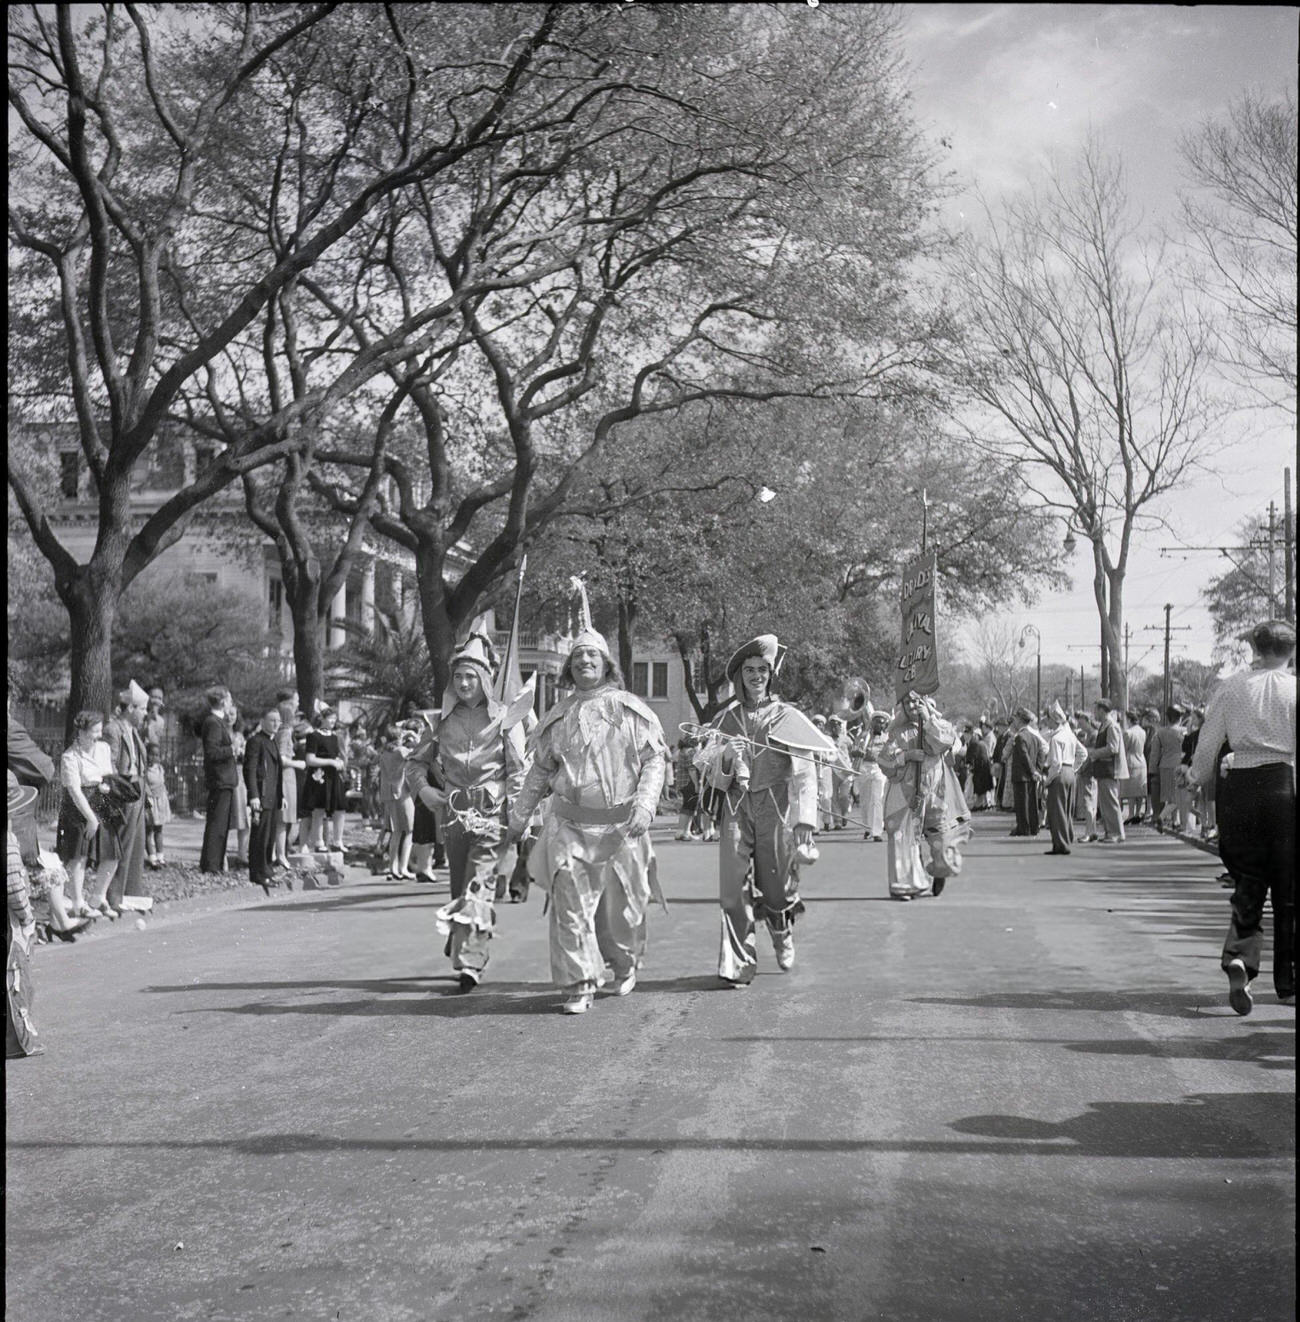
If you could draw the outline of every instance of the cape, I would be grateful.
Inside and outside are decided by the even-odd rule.
[[[598,692],[615,699],[626,709],[635,713],[661,727],[658,716],[643,700],[626,690],[610,686]],[[547,712],[534,732],[533,738],[539,740],[548,727],[563,716],[580,696],[576,691],[560,700]]]

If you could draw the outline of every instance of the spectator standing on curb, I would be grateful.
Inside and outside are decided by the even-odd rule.
[[[1149,763],[1151,770],[1157,774],[1158,801],[1153,807],[1156,829],[1163,829],[1168,826],[1176,830],[1181,825],[1177,804],[1177,772],[1182,759],[1182,744],[1185,732],[1180,723],[1183,715],[1182,709],[1174,704],[1165,709],[1165,723],[1156,730],[1152,742]]]
[[[117,831],[118,866],[107,898],[112,908],[148,911],[153,906],[143,879],[145,851],[145,781],[146,751],[141,731],[148,704],[148,694],[133,680],[120,694],[116,713],[105,726],[105,739],[112,751],[115,774],[129,783],[135,794],[134,799],[124,800],[121,823]]]
[[[157,868],[165,866],[166,861],[163,849],[162,829],[172,818],[169,796],[167,792],[164,769],[161,763],[161,748],[159,744],[145,741],[146,757],[144,797],[145,801],[145,840],[146,862],[149,866]]]
[[[269,894],[278,824],[282,803],[282,775],[278,737],[281,716],[275,707],[263,713],[258,728],[246,739],[242,771],[250,823],[247,855],[250,882],[259,885]]]
[[[100,712],[87,710],[78,713],[73,722],[74,740],[60,758],[60,782],[62,790],[57,829],[56,850],[66,869],[73,913],[84,917],[94,913],[114,919],[120,915],[104,898],[117,865],[116,845],[111,833],[101,822],[89,798],[113,771],[111,749],[102,738],[103,720]],[[86,901],[84,889],[87,864],[94,864],[97,899]]]
[[[1125,819],[1125,825],[1138,825],[1144,818],[1147,793],[1147,767],[1145,755],[1147,736],[1136,711],[1130,711],[1125,714],[1123,733],[1129,774],[1119,788],[1122,808],[1125,803],[1129,804],[1128,815]]]
[[[1048,743],[1046,777],[1047,791],[1047,822],[1053,845],[1046,853],[1057,855],[1069,854],[1074,838],[1072,815],[1074,790],[1077,770],[1087,759],[1087,752],[1074,733],[1060,704],[1054,704],[1048,711]]]
[[[1123,843],[1125,836],[1119,800],[1119,783],[1127,778],[1128,770],[1123,733],[1119,726],[1117,716],[1109,700],[1103,698],[1094,703],[1094,714],[1097,724],[1087,764],[1096,785],[1096,813],[1100,816],[1103,833],[1100,838],[1100,843]],[[1097,840],[1096,830],[1090,830],[1088,840]],[[1096,826],[1093,818],[1089,826]]]
[[[1037,837],[1041,828],[1038,800],[1038,786],[1044,745],[1034,725],[1034,714],[1022,706],[1015,711],[1011,749],[1010,771],[1016,827],[1008,834],[1020,837]]]
[[[1211,696],[1191,769],[1191,778],[1204,787],[1216,775],[1219,749],[1225,740],[1232,746],[1231,763],[1218,792],[1219,853],[1233,880],[1232,918],[1220,961],[1229,981],[1229,1003],[1239,1016],[1249,1014],[1253,1006],[1251,983],[1259,972],[1263,946],[1262,922],[1265,900],[1271,896],[1274,936],[1273,981],[1280,1002],[1294,1006],[1295,982],[1294,916],[1295,850],[1296,676],[1288,667],[1296,648],[1296,629],[1286,621],[1268,620],[1256,626],[1248,635],[1253,653],[1252,669],[1227,678]]]
[[[232,704],[228,689],[214,685],[205,695],[209,710],[203,719],[200,729],[207,803],[203,840],[200,858],[200,869],[207,874],[225,872],[227,840],[231,825],[237,772],[233,746],[227,714]]]
[[[299,831],[298,794],[298,774],[305,769],[305,761],[295,756],[294,730],[298,717],[298,695],[296,690],[282,689],[276,693],[277,710],[281,720],[277,740],[282,778],[282,810],[276,833],[276,862],[287,869],[290,865],[288,855],[289,849],[297,840]]]
[[[415,880],[415,874],[410,868],[414,821],[414,799],[405,775],[408,758],[420,741],[416,731],[395,729],[391,730],[391,742],[379,753],[379,794],[381,809],[389,834],[389,878],[396,880]]]

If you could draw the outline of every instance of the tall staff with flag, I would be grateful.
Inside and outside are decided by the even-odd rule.
[[[539,722],[535,712],[536,690],[536,672],[525,683],[520,666],[519,626],[523,588],[528,556],[522,555],[519,565],[511,625],[495,687],[495,699],[507,707],[506,725],[521,725],[525,737],[530,736]],[[527,899],[529,884],[527,863],[534,836],[530,832],[514,844],[515,857],[508,879],[503,865],[509,845],[503,845],[502,858],[498,865],[498,876],[495,899],[499,902],[522,903]]]

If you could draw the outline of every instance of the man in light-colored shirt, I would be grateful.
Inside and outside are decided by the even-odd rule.
[[[1258,975],[1263,945],[1262,922],[1265,899],[1271,895],[1274,921],[1273,983],[1280,1002],[1294,1006],[1294,950],[1296,677],[1287,667],[1297,647],[1295,627],[1285,621],[1270,620],[1256,626],[1248,635],[1254,655],[1251,669],[1226,679],[1211,697],[1191,768],[1191,778],[1202,785],[1212,784],[1219,750],[1226,739],[1231,748],[1231,764],[1218,798],[1220,855],[1234,882],[1231,923],[1220,961],[1229,979],[1229,1003],[1239,1015],[1249,1014],[1253,1006],[1250,983]]]
[[[1047,787],[1047,821],[1053,845],[1046,853],[1058,855],[1071,853],[1069,846],[1073,841],[1072,811],[1077,769],[1087,761],[1087,752],[1070,727],[1063,710],[1058,703],[1044,713],[1047,724],[1047,764],[1045,776]]]

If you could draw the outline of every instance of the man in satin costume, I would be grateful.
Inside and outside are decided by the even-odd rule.
[[[549,896],[550,969],[555,985],[567,992],[563,1013],[584,1014],[612,970],[614,995],[631,993],[645,946],[645,918],[652,898],[662,903],[649,833],[665,777],[668,752],[658,716],[641,700],[626,690],[605,638],[592,627],[584,593],[581,626],[559,678],[575,689],[548,712],[534,734],[534,758],[511,816],[509,841],[522,839],[534,809],[548,792],[541,829],[529,855],[529,875]]]
[[[779,969],[787,972],[794,964],[793,924],[804,908],[798,892],[800,854],[809,862],[818,810],[817,763],[806,753],[796,755],[772,732],[793,710],[770,692],[785,652],[774,635],[761,635],[739,648],[729,660],[726,671],[737,696],[710,724],[719,737],[711,738],[700,760],[708,783],[724,793],[725,802],[720,847],[719,895],[721,910],[720,978],[726,985],[739,988],[749,985],[757,970],[756,924],[762,920],[769,930]]]

